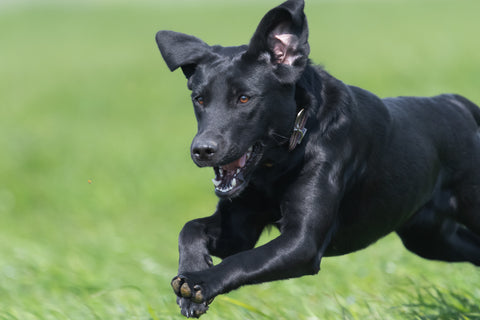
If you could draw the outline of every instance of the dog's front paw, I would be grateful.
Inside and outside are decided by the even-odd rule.
[[[208,306],[213,300],[213,298],[207,301],[207,291],[205,287],[199,284],[193,284],[186,276],[179,275],[172,280],[171,285],[174,291],[177,296],[177,302],[181,309],[182,314],[187,317],[193,317],[198,318],[208,310]]]

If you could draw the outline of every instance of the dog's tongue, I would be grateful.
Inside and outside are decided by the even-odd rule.
[[[247,154],[244,154],[243,156],[236,160],[224,166],[222,166],[222,169],[230,171],[233,171],[237,169],[238,168],[242,168],[244,167],[246,162]]]

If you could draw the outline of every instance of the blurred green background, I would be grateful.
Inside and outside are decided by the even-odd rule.
[[[211,44],[235,45],[247,43],[264,13],[281,1],[158,0],[118,1],[4,1],[0,5],[0,319],[181,319],[169,282],[176,273],[178,232],[187,220],[212,214],[216,202],[211,181],[213,170],[196,168],[189,158],[189,146],[196,127],[186,82],[181,72],[170,74],[156,47],[154,36],[159,29],[168,29],[196,35]],[[343,81],[372,91],[383,97],[401,95],[433,95],[446,92],[463,94],[478,104],[480,100],[480,18],[480,0],[307,1],[306,13],[309,19],[312,59]],[[204,319],[480,319],[480,270],[468,264],[449,264],[423,260],[405,250],[396,236],[392,235],[364,251],[342,257],[324,259],[321,272],[317,276],[247,287],[216,299]],[[262,243],[277,234],[273,231],[263,236]]]

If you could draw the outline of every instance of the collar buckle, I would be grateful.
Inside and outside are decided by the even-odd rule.
[[[307,121],[307,116],[304,108],[302,108],[298,113],[296,118],[294,127],[292,135],[290,138],[289,145],[289,151],[292,151],[297,145],[301,143],[303,139],[307,132],[305,125]]]

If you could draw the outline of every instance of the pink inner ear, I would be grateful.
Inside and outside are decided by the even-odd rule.
[[[272,50],[274,55],[275,61],[277,63],[291,65],[295,62],[296,59],[300,57],[300,55],[295,55],[295,52],[298,46],[298,39],[295,35],[291,34],[275,34],[274,37],[274,41]]]

